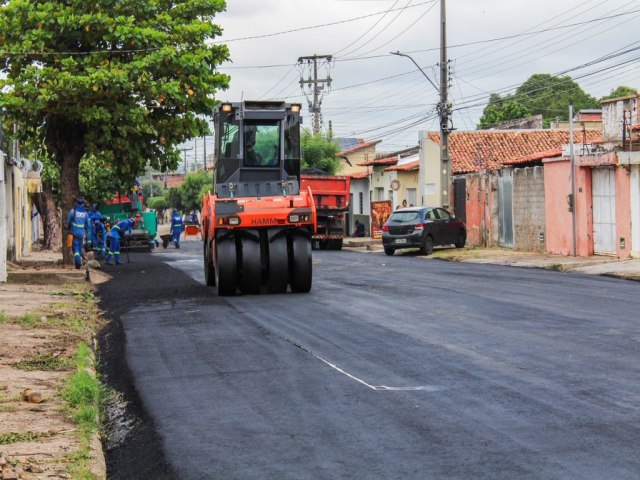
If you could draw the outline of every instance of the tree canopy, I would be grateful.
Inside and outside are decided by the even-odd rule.
[[[629,95],[638,94],[638,89],[631,87],[622,85],[617,87],[617,88],[613,90],[607,95],[601,98],[600,100],[604,100],[614,98],[624,97]]]
[[[166,196],[167,202],[170,207],[181,211],[200,210],[202,202],[202,198],[205,193],[213,188],[213,177],[211,173],[202,171],[187,174],[183,182],[180,186],[170,188]]]
[[[8,0],[0,6],[0,48],[3,52],[0,105],[4,110],[5,120],[16,125],[21,136],[35,137],[61,169],[61,185],[64,209],[69,208],[80,189],[78,177],[81,159],[89,154],[97,158],[122,181],[129,184],[148,162],[155,169],[175,168],[179,159],[178,145],[189,138],[202,135],[206,130],[206,123],[197,115],[210,113],[215,103],[214,93],[228,86],[229,77],[216,71],[216,66],[229,58],[227,47],[210,41],[222,32],[213,22],[215,15],[225,9],[225,0],[172,1],[162,0],[138,0],[129,2],[69,0],[65,1]]]
[[[332,175],[336,173],[340,165],[340,161],[337,155],[339,150],[339,146],[331,141],[331,139],[320,133],[314,135],[310,130],[306,129],[302,131],[301,140],[301,144],[303,152],[302,157],[302,169],[315,168],[323,170]]]
[[[542,115],[544,126],[548,127],[553,119],[568,120],[569,112],[568,105],[573,104],[575,112],[581,109],[600,108],[599,101],[582,90],[580,86],[568,76],[559,77],[548,74],[534,74],[521,85],[514,94],[502,96],[498,94],[492,94],[480,120],[478,128],[488,128],[504,121],[521,119],[533,115]]]

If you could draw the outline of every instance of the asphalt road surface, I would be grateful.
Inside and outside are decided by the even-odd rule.
[[[102,304],[115,322],[101,339],[105,379],[124,393],[138,422],[127,439],[107,452],[110,478],[254,479],[524,479],[640,479],[640,284],[629,281],[531,269],[439,261],[411,255],[387,257],[382,253],[314,251],[314,279],[311,293],[216,298],[204,284],[200,242],[185,242],[182,249],[131,255],[131,263],[108,270],[115,278],[101,287]]]

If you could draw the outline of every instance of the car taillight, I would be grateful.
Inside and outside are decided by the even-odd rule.
[[[414,228],[414,230],[423,230],[425,226],[424,224],[416,224]]]
[[[387,232],[389,231],[389,227],[387,225],[383,225],[382,228],[383,231]]]

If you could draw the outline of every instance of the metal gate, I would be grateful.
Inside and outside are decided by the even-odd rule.
[[[454,178],[454,212],[456,217],[466,223],[466,178]]]
[[[514,237],[513,232],[513,206],[512,202],[513,188],[513,178],[510,176],[505,176],[503,177],[499,177],[499,187],[498,191],[499,195],[499,242],[500,246],[509,247],[513,247],[513,241]]]
[[[592,195],[594,252],[597,254],[615,254],[616,250],[615,185],[615,171],[613,167],[607,167],[605,168],[596,168],[592,169]]]

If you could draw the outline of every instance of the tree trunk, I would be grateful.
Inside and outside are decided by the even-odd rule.
[[[62,244],[61,219],[60,211],[57,205],[56,199],[50,188],[44,187],[43,192],[34,194],[33,198],[36,207],[42,219],[44,234],[43,250],[60,251]]]
[[[66,221],[69,212],[74,207],[75,201],[79,194],[79,164],[82,156],[80,147],[65,151],[62,159],[60,184],[61,188],[62,222],[63,242],[63,260],[64,264],[73,264],[73,255],[71,249],[66,246],[66,239],[69,233]]]

